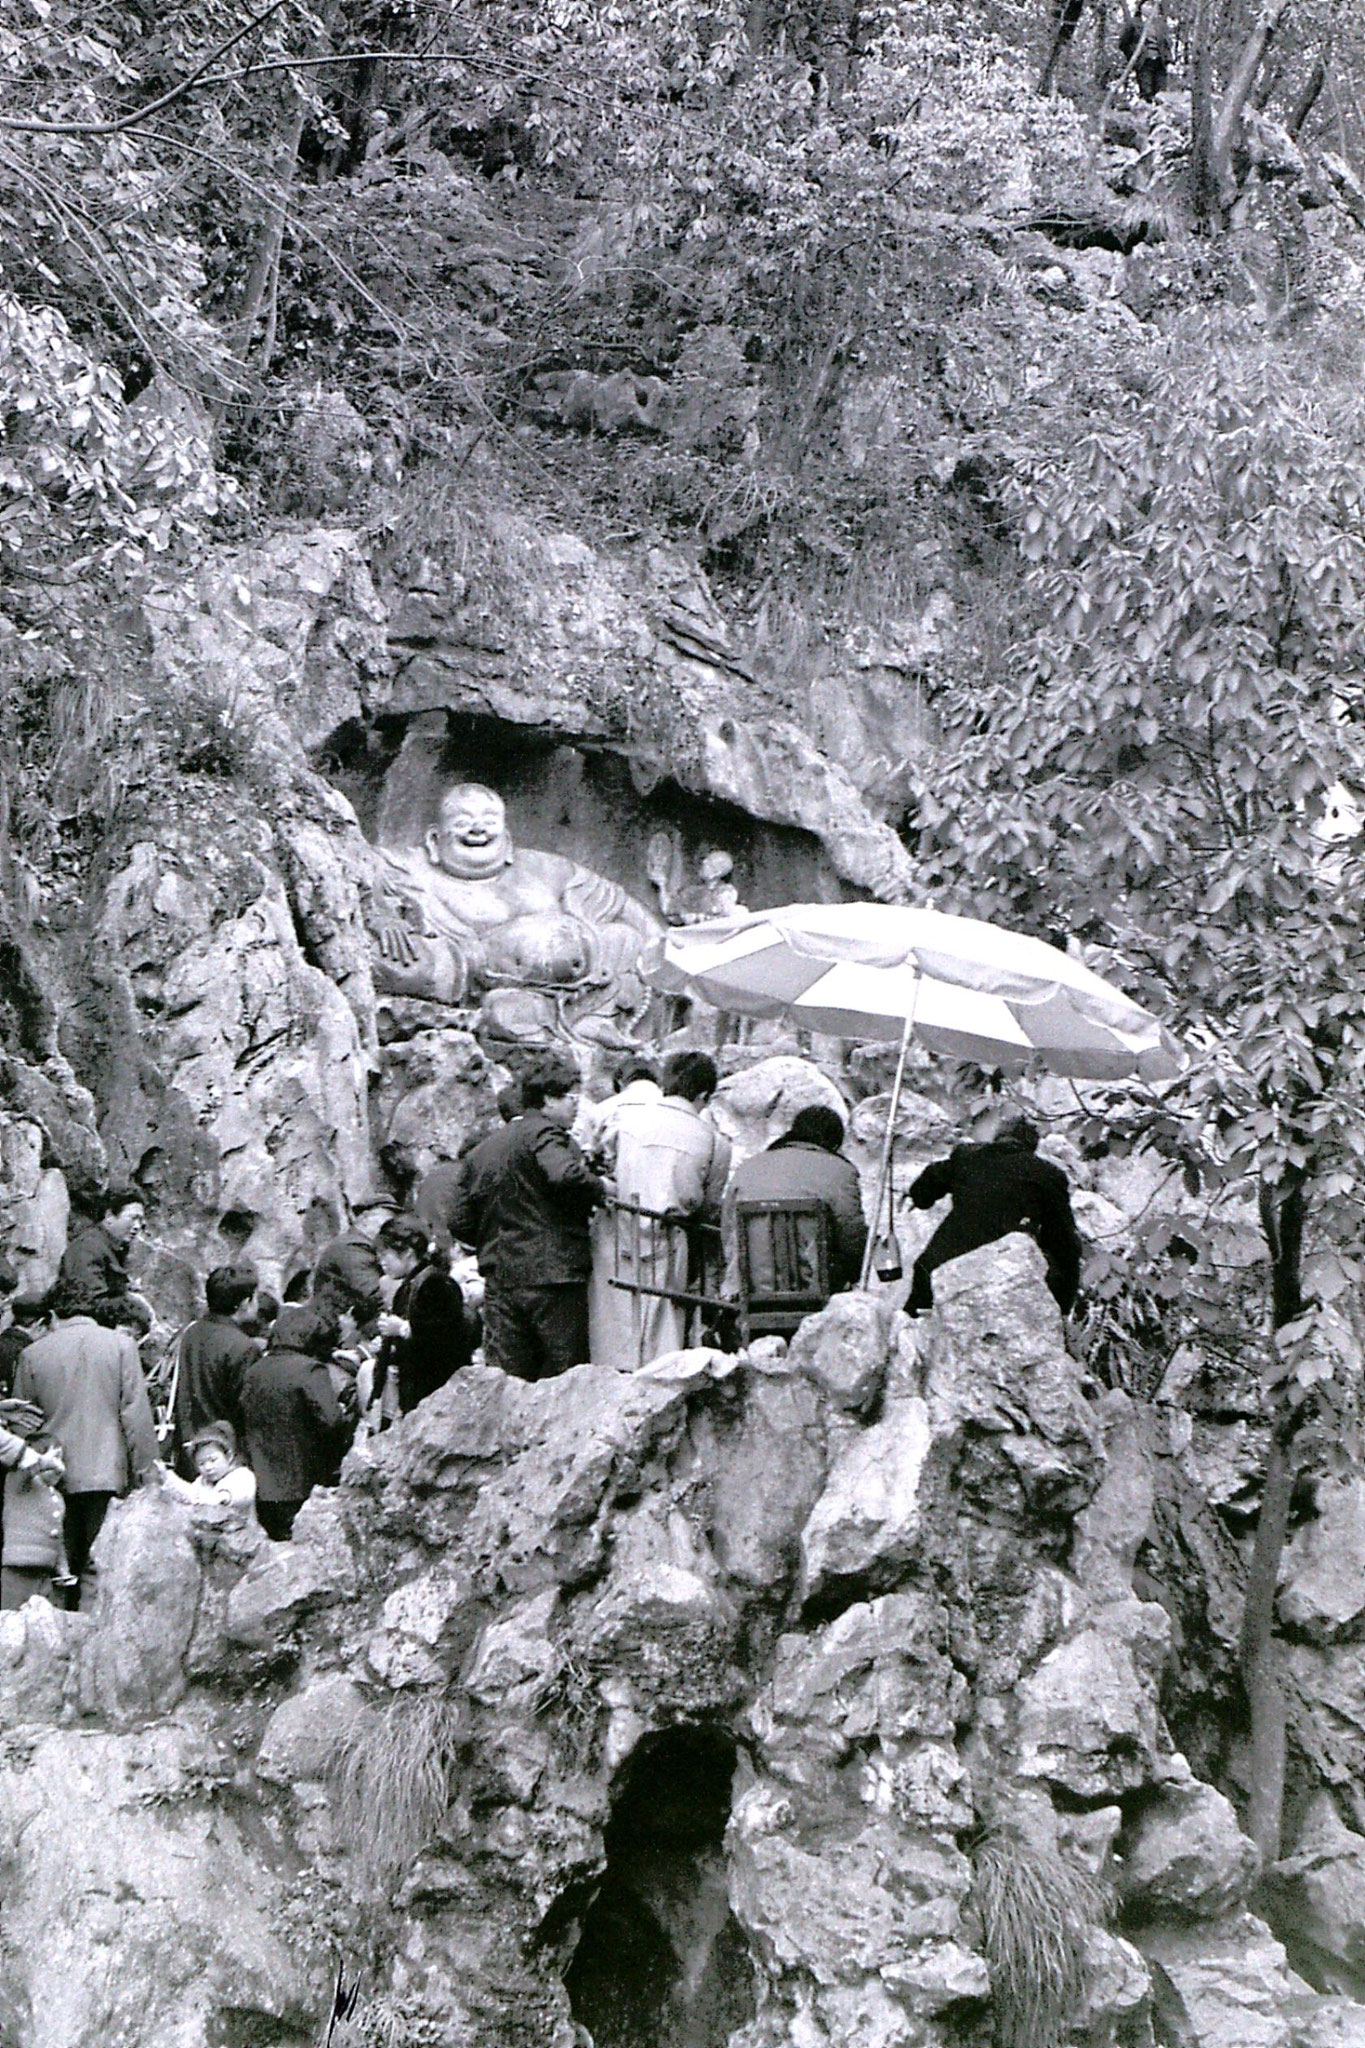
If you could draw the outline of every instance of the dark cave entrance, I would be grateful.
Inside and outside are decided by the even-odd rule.
[[[689,1725],[644,1740],[630,1761],[606,1831],[607,1869],[583,1925],[565,1980],[575,2018],[589,2031],[597,2048],[724,2048],[732,2032],[755,2016],[754,1975],[743,1936],[728,1907],[723,1842],[736,1763],[735,1742],[720,1730]]]
[[[840,880],[819,841],[807,831],[754,819],[734,804],[693,794],[666,777],[641,790],[625,757],[608,747],[573,743],[558,735],[485,715],[427,712],[348,722],[337,729],[315,758],[322,773],[351,800],[367,838],[384,845],[410,844],[431,824],[440,788],[460,779],[491,783],[503,797],[514,839],[521,845],[564,853],[617,882],[640,902],[657,907],[647,851],[660,832],[674,840],[687,870],[711,847],[729,852],[741,901],[755,909],[796,900],[839,901],[852,892]]]

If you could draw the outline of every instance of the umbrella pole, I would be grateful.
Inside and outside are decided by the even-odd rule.
[[[904,1075],[912,1032],[919,983],[917,979],[904,1027],[893,1086],[879,1170],[876,1199],[871,1227],[868,1232],[859,1283],[860,1290],[868,1289],[872,1258],[881,1219],[882,1205],[885,1200],[893,1147],[895,1127],[902,1091]]]

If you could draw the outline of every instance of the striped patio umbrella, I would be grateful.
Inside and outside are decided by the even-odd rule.
[[[910,1038],[945,1056],[1017,1072],[1035,1058],[1055,1073],[1091,1080],[1174,1078],[1186,1063],[1183,1050],[1158,1019],[1081,963],[1040,940],[981,921],[919,908],[855,902],[841,905],[801,904],[670,930],[655,942],[645,962],[649,981],[661,991],[700,998],[720,1010],[760,1018],[786,1018],[808,1030],[863,1040],[901,1042],[884,1144],[877,1211],[880,1215]]]

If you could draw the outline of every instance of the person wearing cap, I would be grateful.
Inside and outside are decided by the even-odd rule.
[[[196,1477],[188,1481],[173,1472],[166,1471],[163,1482],[168,1492],[191,1503],[229,1507],[248,1515],[254,1512],[257,1494],[257,1483],[254,1471],[239,1458],[236,1432],[228,1421],[217,1421],[208,1424],[195,1435],[186,1447],[193,1461]]]
[[[327,1366],[340,1337],[340,1321],[326,1300],[283,1308],[275,1320],[265,1353],[246,1364],[240,1394],[247,1458],[257,1482],[257,1516],[268,1537],[281,1542],[290,1536],[297,1513],[315,1486],[335,1484],[350,1435]]]
[[[241,1327],[254,1313],[259,1281],[254,1265],[244,1262],[213,1269],[205,1282],[206,1315],[187,1326],[180,1343],[177,1364],[173,1421],[176,1463],[182,1479],[191,1480],[196,1469],[192,1460],[193,1440],[211,1423],[226,1422],[240,1429],[240,1383],[247,1363],[260,1353],[261,1344]]]
[[[915,1262],[907,1310],[913,1316],[930,1310],[933,1304],[932,1274],[940,1265],[1017,1231],[1033,1237],[1047,1261],[1046,1283],[1066,1316],[1078,1291],[1081,1254],[1066,1175],[1058,1166],[1038,1157],[1039,1131],[1026,1117],[1010,1116],[998,1129],[992,1143],[957,1145],[946,1159],[931,1163],[909,1187],[913,1206],[924,1210],[949,1197],[952,1206]]]

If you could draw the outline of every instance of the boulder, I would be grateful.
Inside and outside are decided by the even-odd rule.
[[[1365,1478],[1354,1476],[1335,1482],[1324,1482],[1319,1486],[1317,1514],[1298,1529],[1287,1544],[1281,1568],[1278,1609],[1282,1623],[1317,1642],[1329,1642],[1360,1634],[1365,1628]]]
[[[188,1509],[154,1488],[143,1488],[111,1507],[93,1552],[97,1573],[94,1627],[85,1648],[82,1690],[86,1703],[118,1725],[168,1712],[184,1694],[188,1681],[185,1660],[194,1630],[201,1585],[200,1567],[189,1533]]]
[[[439,1683],[458,1666],[471,1645],[478,1626],[478,1613],[474,1604],[472,1582],[466,1573],[445,1569],[426,1572],[401,1584],[384,1600],[376,1628],[367,1639],[365,1655],[371,1672],[391,1688]]]
[[[896,1339],[896,1315],[884,1297],[859,1290],[835,1295],[821,1312],[804,1320],[791,1339],[788,1355],[790,1370],[801,1373],[820,1389],[834,1407],[857,1414],[865,1413],[875,1402],[883,1386]]]
[[[1124,1598],[1131,1592],[1133,1568],[1139,1549],[1150,1533],[1155,1497],[1154,1461],[1143,1425],[1130,1395],[1113,1389],[1096,1404],[1096,1416],[1101,1432],[1105,1457],[1104,1472],[1095,1495],[1077,1517],[1069,1569],[1091,1598]]]
[[[949,1658],[949,1621],[945,1609],[928,1593],[896,1593],[852,1607],[811,1634],[786,1634],[778,1640],[771,1679],[751,1710],[751,1722],[767,1763],[776,1771],[785,1771],[804,1753],[825,1754],[840,1760],[875,1737],[883,1745],[924,1738],[951,1738],[968,1700],[967,1684]]]
[[[1090,2037],[1101,2041],[1130,2039],[1134,2018],[1148,2003],[1151,1989],[1148,1969],[1139,1951],[1129,1941],[1093,1927],[1087,1937],[1086,1963],[1087,1967],[1086,2001],[1082,2023]]]
[[[381,1437],[377,1458],[402,1458],[404,1449],[434,1445],[443,1464],[452,1464],[471,1440],[485,1446],[502,1469],[483,1475],[464,1536],[466,1549],[501,1587],[529,1592],[550,1583],[580,1584],[601,1568],[607,1539],[606,1514],[617,1495],[633,1491],[646,1460],[683,1435],[690,1384],[646,1373],[626,1374],[585,1365],[553,1380],[528,1385],[495,1372],[463,1372],[419,1407],[391,1437],[407,1434],[407,1444],[387,1454]],[[424,1456],[404,1460],[414,1477],[427,1469]]]
[[[23,1768],[0,1771],[0,1854],[7,1874],[0,1950],[7,2032],[27,2048],[206,2048],[225,2041],[269,2041],[281,2048],[310,2048],[328,2008],[334,1976],[324,1950],[308,1932],[295,1948],[287,1935],[287,1890],[268,1862],[251,1848],[231,1806],[216,1796],[232,1774],[220,1754],[187,1726],[169,1722],[126,1735],[94,1730],[44,1730],[30,1744]]]
[[[45,1600],[34,1598],[17,1610],[0,1613],[0,1730],[61,1718],[75,1687],[76,1663],[82,1642],[92,1625],[90,1617],[58,1610]]]
[[[1122,1896],[1127,1907],[1149,1917],[1190,1915],[1199,1918],[1219,1918],[1244,1902],[1260,1868],[1256,1845],[1242,1833],[1231,1803],[1214,1788],[1187,1775],[1183,1782],[1167,1780],[1154,1802],[1142,1808],[1123,1842]]]
[[[709,1118],[731,1143],[739,1159],[764,1149],[786,1133],[799,1109],[816,1106],[832,1108],[846,1120],[848,1107],[835,1084],[814,1062],[791,1054],[780,1054],[753,1063],[722,1079],[709,1107]]]
[[[353,1734],[373,1714],[353,1680],[337,1671],[314,1678],[298,1693],[284,1700],[271,1715],[256,1755],[256,1775],[270,1783],[285,1785],[328,1778]]]
[[[803,1601],[815,1601],[837,1589],[877,1590],[889,1584],[915,1556],[923,1526],[922,1478],[933,1439],[926,1402],[914,1396],[889,1403],[882,1420],[868,1430],[856,1432],[836,1457],[825,1486],[801,1534],[800,1594]]]
[[[45,1146],[52,1142],[40,1121],[0,1110],[0,1252],[16,1270],[20,1298],[41,1299],[53,1287],[66,1243],[70,1207],[65,1176],[56,1165],[44,1165]]]
[[[1045,1284],[1045,1263],[1029,1238],[1016,1234],[947,1263],[934,1276],[935,1311],[919,1325],[919,1347],[925,1375],[924,1388],[936,1434],[968,1429],[968,1445],[983,1436],[996,1442],[1010,1460],[1029,1509],[1048,1515],[1075,1514],[1098,1490],[1105,1454],[1098,1420],[1081,1392],[1081,1369],[1066,1351],[1060,1312]]]
[[[363,544],[355,533],[337,526],[279,529],[257,545],[206,552],[193,573],[148,592],[143,607],[158,669],[172,691],[192,703],[206,699],[227,706],[230,719],[281,758],[300,759],[300,751],[320,747],[341,724],[386,701],[391,665],[384,631],[387,614],[375,591]]]
[[[1170,1619],[1159,1605],[1129,1600],[1101,1610],[1091,1623],[1056,1646],[1018,1686],[1017,1734],[1020,1775],[1045,1780],[1083,1799],[1111,1798],[1134,1790],[1156,1778],[1159,1719],[1157,1699],[1161,1669],[1170,1639]]]
[[[441,1159],[456,1159],[465,1138],[480,1124],[494,1120],[497,1073],[472,1034],[446,1026],[417,1032],[386,1047],[381,1080],[374,1104],[377,1124],[386,1142],[403,1144],[423,1173]]]
[[[222,1246],[211,1226],[230,1211],[247,1233],[234,1242],[277,1284],[313,1254],[371,1182],[367,1094],[369,1065],[353,1010],[332,981],[305,958],[266,827],[229,810],[219,821],[186,820],[135,846],[108,888],[93,951],[98,991],[63,1026],[100,1065],[109,1100],[106,1143],[125,1162],[158,1161],[160,1219],[201,1237],[200,1266],[218,1264]],[[192,1285],[172,1313],[198,1312]]]
[[[831,1827],[808,1834],[802,1829],[787,1789],[762,1778],[743,1793],[736,1805],[729,1833],[732,1908],[768,1968],[775,1972],[799,1970],[824,1985],[854,1983],[870,1975],[894,1984],[898,1972],[923,2009],[934,2010],[961,1997],[984,1997],[989,1989],[984,1966],[955,1943],[959,1905],[970,1884],[970,1864],[954,1847],[874,1819],[860,1827]]]
[[[1365,2005],[1343,1997],[1300,1997],[1291,2002],[1289,2009],[1292,2026],[1292,2048],[1365,2048]]]
[[[488,1624],[478,1639],[464,1682],[465,1689],[479,1704],[514,1711],[532,1708],[545,1696],[561,1668],[561,1654],[550,1636],[550,1624],[560,1600],[556,1588],[550,1587],[521,1601],[500,1620]]]
[[[1285,1950],[1262,1920],[1243,1912],[1221,1921],[1184,1927],[1164,1926],[1141,1934],[1137,1943],[1152,1973],[1154,2004],[1163,2038],[1189,2044],[1189,2048],[1291,2048],[1292,2028],[1288,2014],[1301,1985],[1288,1971]]]
[[[703,1453],[711,1470],[708,1536],[717,1564],[727,1576],[752,1589],[781,1595],[795,1573],[801,1529],[824,1483],[826,1460],[821,1403],[811,1382],[785,1374],[780,1375],[759,1368],[745,1375],[743,1409],[733,1427],[714,1429]]]
[[[1307,1944],[1320,1961],[1348,1972],[1353,1986],[1365,1986],[1365,1837],[1345,1827],[1329,1793],[1322,1792],[1312,1801],[1293,1854],[1274,1865],[1267,1874],[1267,1885],[1287,1928],[1292,1928],[1295,1941]]]
[[[744,1683],[734,1664],[739,1613],[720,1585],[717,1567],[704,1541],[685,1517],[634,1510],[616,1526],[609,1572],[575,1613],[572,1637],[576,1659],[595,1675],[628,1687],[633,1701],[647,1711],[658,1698],[693,1716],[721,1712],[736,1701]]]
[[[298,1622],[319,1609],[355,1595],[358,1584],[356,1561],[339,1533],[319,1529],[320,1541],[309,1541],[305,1519],[315,1502],[309,1501],[296,1520],[294,1541],[264,1544],[229,1594],[224,1629],[229,1642],[258,1653],[274,1653],[288,1646]]]

